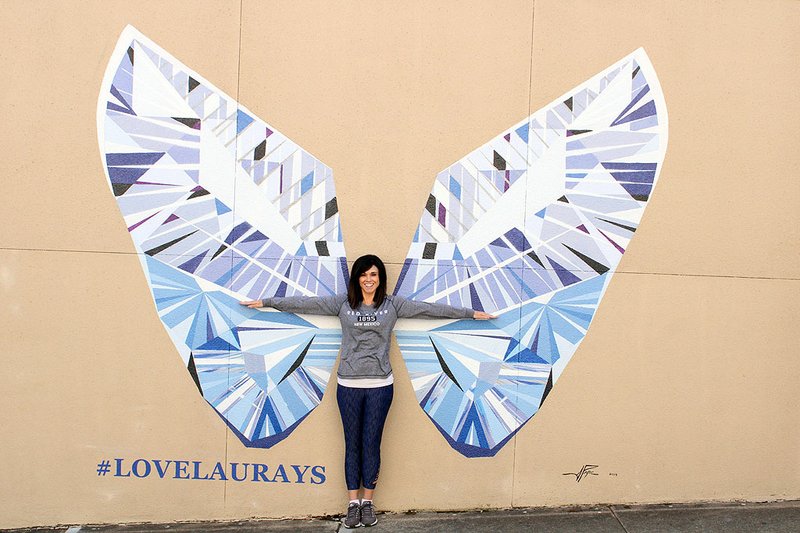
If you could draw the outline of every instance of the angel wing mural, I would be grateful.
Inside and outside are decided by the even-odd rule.
[[[270,447],[286,437],[320,403],[338,352],[340,337],[337,319],[242,308],[238,300],[293,295],[326,295],[346,292],[347,266],[331,169],[131,27],[125,28],[109,63],[98,102],[98,137],[106,174],[140,258],[160,318],[201,394],[246,446]],[[500,316],[495,320],[398,321],[397,338],[420,405],[453,448],[468,457],[492,456],[535,414],[581,342],[613,273],[640,220],[657,179],[667,144],[667,114],[657,77],[642,48],[443,170],[436,178],[394,292],[408,298],[486,310]]]

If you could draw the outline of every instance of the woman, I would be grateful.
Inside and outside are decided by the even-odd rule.
[[[352,267],[347,294],[327,297],[279,297],[239,302],[251,308],[272,307],[286,312],[331,315],[340,317],[342,329],[342,345],[337,377],[337,401],[341,415],[345,439],[345,475],[350,503],[343,522],[346,528],[375,525],[377,521],[372,501],[379,473],[381,436],[393,395],[393,376],[389,359],[390,337],[397,318],[463,318],[490,319],[495,317],[481,311],[407,300],[399,296],[388,295],[386,269],[381,259],[374,255],[366,255],[357,259]],[[358,495],[363,486],[363,497]]]

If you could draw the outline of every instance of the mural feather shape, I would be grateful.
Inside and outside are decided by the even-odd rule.
[[[108,65],[98,104],[98,139],[107,177],[141,261],[160,318],[201,393],[246,446],[270,447],[286,437],[321,402],[342,338],[337,318],[246,309],[236,302],[275,296],[323,296],[346,292],[347,266],[331,169],[131,27],[124,30]],[[641,48],[442,171],[434,183],[394,292],[408,298],[484,310],[500,316],[495,320],[399,321],[396,334],[419,404],[452,447],[467,457],[493,456],[537,411],[586,333],[601,298],[638,224],[656,183],[667,145],[667,114],[660,86],[646,54]]]

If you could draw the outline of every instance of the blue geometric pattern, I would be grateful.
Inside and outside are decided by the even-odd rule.
[[[501,316],[492,322],[457,321],[427,329],[423,323],[398,324],[397,338],[421,407],[454,448],[468,457],[494,455],[537,411],[583,339],[604,292],[639,223],[656,182],[667,145],[667,114],[659,83],[642,48],[503,133],[438,174],[394,292],[409,298],[485,310]]]
[[[161,319],[202,395],[246,446],[270,447],[287,436],[320,402],[341,343],[338,321],[242,308],[237,300],[292,295],[322,296],[346,292],[347,269],[331,169],[130,27],[123,32],[107,69],[98,106],[99,142],[109,183],[137,249]],[[394,292],[409,298],[489,311],[500,316],[493,321],[402,321],[396,334],[420,405],[453,448],[468,457],[493,456],[538,410],[586,334],[604,292],[638,224],[658,178],[667,143],[667,114],[660,87],[646,54],[641,49],[503,133],[438,174]]]
[[[188,368],[202,394],[246,445],[257,447],[269,447],[286,437],[310,412],[321,400],[341,343],[341,329],[320,329],[292,313],[262,312],[240,306],[237,299],[222,291],[204,291],[193,277],[145,255],[142,260],[160,318],[179,349],[188,355]]]
[[[332,173],[329,168],[129,26],[123,33],[109,63],[98,104],[99,142],[110,186],[141,259],[162,321],[202,394],[247,446],[269,446],[286,437],[321,400],[341,342],[337,321],[329,321],[333,330],[289,314],[242,309],[237,300],[274,296],[339,294],[345,290],[347,271]]]

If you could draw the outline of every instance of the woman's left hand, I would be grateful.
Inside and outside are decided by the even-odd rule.
[[[473,319],[478,320],[486,320],[493,319],[497,318],[497,316],[489,314],[485,312],[481,311],[474,311],[473,318]]]

